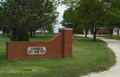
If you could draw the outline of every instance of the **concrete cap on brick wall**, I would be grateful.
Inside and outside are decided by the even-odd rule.
[[[73,28],[59,28],[59,30],[73,30]]]

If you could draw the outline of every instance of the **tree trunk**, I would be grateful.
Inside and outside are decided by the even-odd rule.
[[[14,36],[15,38],[14,33],[14,28],[12,31],[12,37],[11,41],[15,41]]]
[[[93,27],[92,31],[93,31],[93,34],[94,34],[94,41],[96,41],[96,35],[98,30],[98,31],[100,26],[95,26],[95,28]],[[94,26],[94,25],[93,25]]]
[[[112,31],[110,31],[110,35],[112,38]]]
[[[12,28],[12,37],[11,41],[17,41],[17,37],[18,35],[17,34],[18,30],[17,32],[16,28]]]
[[[96,41],[96,32],[94,32],[94,41]]]
[[[113,29],[109,30],[110,31],[110,35],[112,38],[112,35]]]
[[[32,31],[30,31],[30,37],[32,37]]]
[[[6,29],[4,27],[3,29],[3,34],[7,33],[6,32]]]
[[[86,30],[85,35],[86,38],[87,36],[87,34],[88,30],[86,28],[85,32]]]
[[[94,41],[96,41],[96,36],[98,29],[95,29],[94,33],[93,31],[94,35]]]
[[[34,39],[35,37],[35,32],[37,31],[34,31]]]
[[[7,31],[7,35],[12,41],[12,39],[8,32]]]
[[[112,37],[112,34],[109,35]]]

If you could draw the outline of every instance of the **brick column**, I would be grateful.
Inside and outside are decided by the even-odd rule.
[[[72,41],[73,29],[71,28],[62,28],[58,30],[61,31],[62,31],[63,35],[63,56],[68,57],[72,55]]]

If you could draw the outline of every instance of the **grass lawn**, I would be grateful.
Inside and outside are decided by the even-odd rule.
[[[69,58],[60,58],[42,59],[38,59],[20,60],[14,60],[6,61],[6,41],[10,41],[10,39],[5,35],[4,34],[2,38],[0,38],[0,77],[78,77],[82,75],[85,75],[92,72],[97,72],[109,69],[111,67],[116,63],[115,58],[116,58],[113,52],[108,48],[106,43],[100,40],[97,40],[95,43],[92,38],[77,37],[73,37],[73,55]],[[55,35],[46,35],[48,36],[42,35],[37,35],[37,38],[32,38],[29,40],[34,41],[40,41],[38,40],[46,41],[50,40]],[[75,38],[80,38],[80,40],[78,42],[74,41]]]
[[[103,37],[107,38],[120,40],[120,35],[113,35],[112,37],[109,35],[97,35],[97,37]]]

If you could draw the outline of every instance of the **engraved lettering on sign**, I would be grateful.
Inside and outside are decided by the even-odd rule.
[[[32,55],[33,54],[45,54],[46,52],[46,48],[44,47],[28,47],[28,52],[27,50],[28,54]]]

